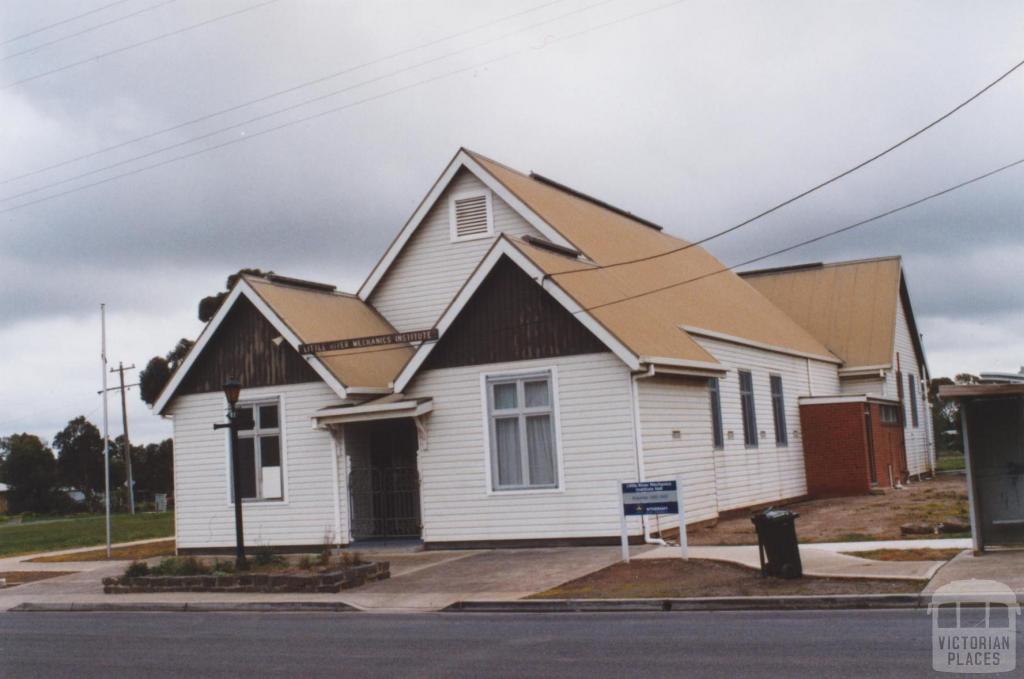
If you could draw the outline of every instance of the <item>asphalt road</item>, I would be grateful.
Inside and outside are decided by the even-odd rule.
[[[828,611],[753,613],[531,614],[423,614],[419,615],[276,613],[0,613],[0,675],[3,679],[123,677],[171,678],[396,677],[691,677],[932,677],[930,619],[923,610],[893,611]]]

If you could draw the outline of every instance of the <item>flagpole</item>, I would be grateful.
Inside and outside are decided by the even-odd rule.
[[[101,304],[101,351],[102,373],[102,406],[104,453],[104,467],[106,530],[106,553],[108,561],[112,557],[111,546],[110,483],[109,446],[108,415],[107,380],[106,330],[105,325],[105,304]]]

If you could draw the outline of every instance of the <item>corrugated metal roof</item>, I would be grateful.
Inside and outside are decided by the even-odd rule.
[[[276,282],[262,278],[246,275],[245,280],[260,297],[305,344],[395,333],[395,329],[372,307],[355,296]],[[317,353],[316,355],[333,375],[347,388],[387,388],[413,353],[411,345],[372,347]]]
[[[724,269],[724,265],[701,247],[693,247],[649,260],[605,269],[598,268],[664,253],[685,246],[687,242],[649,227],[646,222],[533,178],[483,156],[467,151],[473,158],[533,211],[599,266],[576,265],[570,259],[549,253],[538,254],[539,248],[516,243],[584,307],[601,305]],[[824,344],[736,274],[728,271],[644,296],[595,309],[592,314],[610,328],[619,328],[620,339],[639,355],[651,355],[693,360],[709,360],[706,352],[690,338],[680,339],[680,326],[691,326],[792,351],[835,359]],[[584,273],[559,276],[561,272],[576,269],[591,269]]]
[[[901,272],[901,259],[890,257],[742,273],[743,278],[817,338],[835,354],[844,360],[845,368],[888,365],[892,362],[897,303],[899,299]]]

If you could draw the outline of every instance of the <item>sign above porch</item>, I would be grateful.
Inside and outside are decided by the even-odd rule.
[[[303,355],[357,348],[437,340],[439,336],[437,328],[433,328],[426,330],[421,330],[402,333],[397,333],[304,344],[299,344],[298,351]]]

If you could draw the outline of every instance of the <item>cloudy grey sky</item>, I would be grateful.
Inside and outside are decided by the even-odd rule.
[[[0,328],[0,434],[27,430],[49,438],[71,417],[84,413],[99,421],[99,302],[108,303],[109,358],[139,365],[202,329],[194,314],[198,299],[222,288],[226,274],[247,265],[355,289],[460,144],[524,170],[538,171],[666,225],[671,233],[693,240],[738,222],[870,156],[945,112],[1024,57],[1024,4],[1012,2],[613,0],[279,0],[259,7],[265,0],[130,0],[20,39],[12,38],[105,5],[111,0],[11,0],[0,5]],[[933,374],[1016,369],[1024,362],[1024,199],[1024,166],[870,226],[764,263],[768,266],[901,253]],[[1024,156],[1024,74],[1024,68],[958,114],[885,159],[708,247],[731,264],[882,211]],[[58,168],[9,181],[27,173],[343,71],[337,77]],[[133,391],[129,400],[133,438],[146,441],[170,435],[168,424],[151,415]],[[46,197],[139,169],[128,176],[53,198]],[[265,130],[321,113],[325,114],[263,135]],[[249,10],[181,32],[185,28],[254,6]],[[136,16],[60,40],[132,13]],[[112,409],[111,434],[121,429]]]

